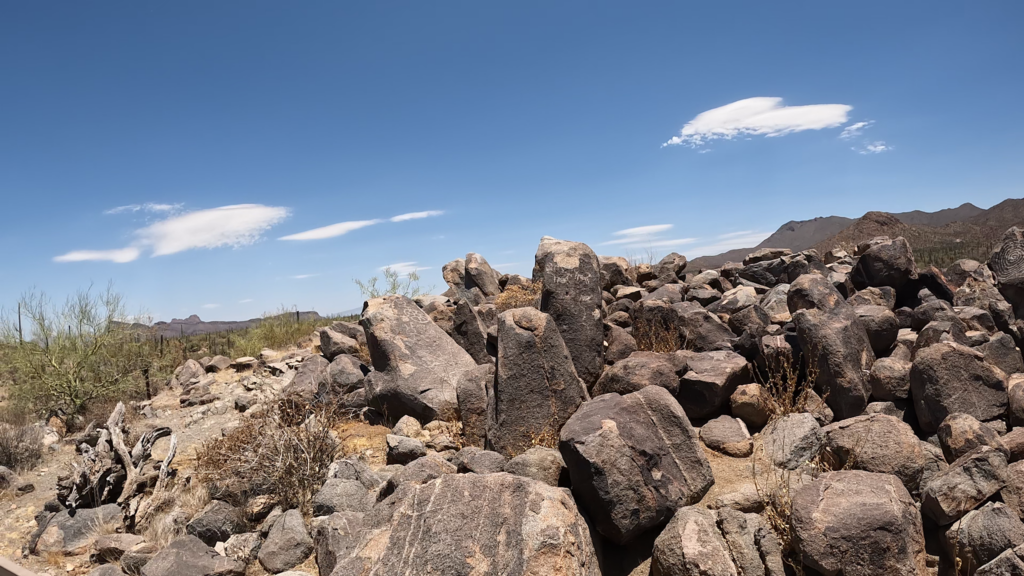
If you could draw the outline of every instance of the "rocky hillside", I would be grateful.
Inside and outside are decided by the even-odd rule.
[[[763,249],[722,268],[693,272],[685,257],[673,253],[653,266],[597,255],[585,244],[544,237],[538,246],[532,278],[498,273],[475,252],[444,266],[445,294],[410,298],[394,294],[365,302],[359,323],[336,322],[316,330],[314,345],[235,359],[216,357],[186,361],[154,400],[115,408],[107,420],[69,438],[47,428],[50,455],[37,471],[0,472],[8,488],[0,531],[23,546],[19,561],[50,574],[124,575],[542,575],[970,575],[1019,574],[1024,558],[1024,319],[1024,233],[1011,228],[989,264],[960,260],[943,271],[918,266],[907,238],[872,237],[849,253]]]
[[[986,259],[1003,231],[1012,226],[1024,225],[1024,200],[1010,199],[986,210],[981,209],[969,203],[953,208],[932,212],[914,211],[899,213],[869,212],[857,220],[835,216],[786,223],[773,234],[754,248],[743,248],[712,256],[704,256],[693,260],[691,266],[702,269],[719,267],[729,262],[739,262],[749,253],[766,248],[787,248],[795,252],[814,248],[823,254],[834,248],[849,249],[876,236],[885,235],[891,237],[903,236],[911,241],[919,263],[944,267],[959,259],[965,258]]]
[[[148,330],[150,334],[157,337],[174,338],[182,336],[191,336],[249,329],[258,325],[265,319],[257,318],[240,321],[203,321],[198,315],[194,314],[184,319],[173,319],[168,322],[155,322]],[[317,311],[299,312],[297,318],[303,321],[317,320],[321,318]],[[296,313],[286,313],[292,316]]]

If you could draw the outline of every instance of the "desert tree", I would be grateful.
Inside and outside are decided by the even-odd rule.
[[[133,391],[142,385],[147,359],[141,342],[144,337],[137,323],[142,317],[128,317],[123,296],[108,285],[105,291],[80,290],[67,298],[63,304],[56,304],[43,292],[31,291],[20,297],[18,317],[7,312],[0,323],[0,334],[7,348],[12,372],[11,391],[15,398],[44,413],[62,413],[69,417],[79,414],[92,401],[103,398],[116,398]]]
[[[403,274],[387,266],[382,268],[383,284],[379,286],[380,277],[374,276],[365,281],[353,279],[354,283],[358,286],[361,293],[367,299],[377,298],[382,296],[396,294],[413,298],[426,292],[418,284],[420,278],[416,271],[411,271],[407,274]]]

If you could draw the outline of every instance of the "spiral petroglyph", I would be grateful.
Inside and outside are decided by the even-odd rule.
[[[1004,234],[1000,248],[993,255],[990,262],[990,266],[998,281],[1003,284],[1017,285],[1024,284],[1024,233],[1016,227],[1012,227]]]

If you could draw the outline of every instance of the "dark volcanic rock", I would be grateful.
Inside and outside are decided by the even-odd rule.
[[[516,576],[548,574],[570,576],[600,576],[600,569],[587,526],[571,497],[564,491],[529,479],[501,473],[485,475],[446,475],[424,485],[405,484],[364,518],[362,537],[354,552],[337,563],[333,574],[373,574],[379,576],[403,576],[407,574],[440,574],[458,576],[493,574]]]
[[[954,462],[946,469],[932,476],[922,489],[921,512],[927,515],[939,525],[946,525],[955,521],[1000,490],[1006,481],[1007,458],[998,450],[983,446],[970,452]]]
[[[858,290],[871,286],[888,286],[898,290],[911,280],[918,278],[912,250],[906,239],[900,237],[893,240],[876,244],[860,255],[851,275],[851,279]]]
[[[221,556],[213,549],[194,536],[184,536],[173,541],[149,561],[142,569],[142,576],[181,576],[185,575],[194,576],[244,576],[246,567],[245,563],[240,561]]]
[[[927,573],[924,533],[921,518],[911,496],[895,476],[859,471],[838,471],[824,474],[816,480],[798,488],[792,498],[792,521],[798,547],[805,564],[824,575],[863,576],[878,576],[884,574],[908,574],[922,575]]]
[[[594,385],[601,373],[604,363],[600,266],[597,257],[589,247],[581,243],[557,240],[546,237],[540,243],[536,256],[533,280],[542,282],[542,288],[540,309],[552,317],[561,334],[570,355],[577,374],[588,387]]]
[[[650,352],[635,352],[629,357],[619,361],[604,371],[592,390],[593,397],[608,393],[628,394],[647,386],[654,385],[660,386],[668,390],[674,395],[678,392],[679,386],[678,364],[673,355]]]
[[[694,418],[708,417],[718,412],[728,401],[739,385],[751,383],[752,377],[747,360],[733,351],[716,351],[696,353],[682,351],[675,354],[685,360],[688,370],[683,376],[679,383],[678,399],[688,416]]]
[[[598,530],[613,541],[623,544],[663,521],[678,507],[696,503],[714,483],[711,470],[694,430],[682,409],[669,392],[656,385],[624,396],[606,394],[583,404],[561,430],[560,450],[570,472],[574,494],[593,519]]]
[[[552,444],[562,426],[576,410],[581,403],[589,398],[586,388],[575,372],[570,354],[553,319],[548,315],[532,308],[519,308],[502,313],[499,317],[498,359],[492,399],[488,405],[488,424],[487,443],[489,448],[510,457],[519,454],[546,438]]]
[[[954,343],[938,343],[919,351],[914,360],[910,375],[911,389],[916,414],[921,428],[927,432],[935,432],[942,421],[950,414],[960,412],[970,415],[983,422],[1003,416],[1007,407],[1007,398],[1005,376],[1001,371],[985,362],[982,353]]]
[[[422,311],[409,299],[403,296],[391,295],[366,301],[360,322],[366,331],[367,343],[375,371],[366,378],[367,400],[370,405],[395,420],[405,415],[412,415],[423,422],[454,417],[457,413],[457,381],[461,373],[476,366],[476,362]]]

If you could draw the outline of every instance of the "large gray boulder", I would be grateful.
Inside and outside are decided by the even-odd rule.
[[[654,385],[660,386],[668,390],[674,395],[678,392],[679,388],[678,362],[673,355],[653,352],[635,352],[627,358],[619,361],[606,369],[590,392],[594,397],[608,393],[628,394],[647,386]]]
[[[944,470],[933,475],[923,486],[921,502],[921,513],[926,514],[940,526],[954,522],[976,507],[1001,489],[1006,484],[1007,470],[1007,461],[1004,454],[987,446],[982,446],[961,457]]]
[[[712,472],[696,433],[678,402],[663,387],[651,386],[627,395],[606,394],[583,404],[561,430],[560,451],[569,470],[574,494],[601,533],[616,543],[625,543],[668,518],[675,509],[698,502],[714,483]]]
[[[533,282],[542,282],[540,309],[552,317],[562,336],[578,375],[589,389],[600,376],[604,364],[601,281],[599,260],[593,251],[585,244],[544,237],[536,252]]]
[[[816,369],[815,388],[822,392],[828,405],[839,420],[863,414],[871,391],[867,376],[875,358],[866,330],[853,310],[844,303],[839,303],[830,311],[811,309],[796,311],[793,316],[799,342],[808,363]]]
[[[324,328],[320,330],[320,348],[321,352],[329,361],[333,361],[338,355],[343,354],[356,355],[359,351],[359,343],[354,339],[335,331],[330,328]]]
[[[918,278],[913,254],[910,246],[906,239],[899,237],[893,240],[888,240],[875,244],[860,255],[850,277],[855,287],[859,290],[870,286],[875,287],[888,286],[898,290],[911,280]]]
[[[785,574],[779,542],[774,533],[757,514],[743,513],[728,509],[711,510],[689,505],[678,510],[654,542],[650,576],[698,575],[703,576],[781,576]]]
[[[989,563],[982,566],[975,572],[976,576],[1024,576],[1024,545],[1020,545],[1012,549],[1006,550]]]
[[[922,575],[927,574],[925,544],[922,521],[913,499],[897,477],[885,474],[848,470],[823,474],[818,479],[798,487],[792,497],[792,525],[799,554],[805,564],[824,576],[876,576],[884,574]]]
[[[675,354],[679,365],[685,364],[687,369],[679,382],[678,399],[689,418],[705,418],[720,412],[740,385],[752,383],[752,375],[745,357],[731,351],[718,351],[698,352],[680,351]]]
[[[363,526],[364,514],[355,512],[337,512],[328,516],[314,519],[311,523],[311,529],[318,574],[331,575],[338,561],[351,555],[358,545]]]
[[[589,398],[584,384],[576,374],[570,354],[552,317],[533,308],[518,308],[501,313],[498,322],[498,355],[492,399],[488,404],[488,424],[487,447],[510,458],[537,444],[554,446],[559,431],[580,404]]]
[[[458,301],[453,317],[452,337],[456,343],[469,353],[477,364],[492,364],[492,357],[488,354],[486,342],[487,331],[473,306],[464,298]]]
[[[34,551],[37,555],[44,555],[48,553],[57,553],[67,555],[77,555],[87,552],[101,533],[100,528],[106,529],[120,526],[122,521],[122,512],[117,504],[107,504],[99,507],[75,510],[73,516],[67,509],[57,513],[46,525],[35,544]]]
[[[953,462],[979,446],[988,446],[1000,451],[1009,458],[1009,452],[994,429],[967,414],[959,413],[954,413],[945,418],[937,430],[937,434],[944,456],[948,462]]]
[[[635,282],[629,275],[629,264],[626,258],[621,257],[599,256],[598,258],[600,269],[601,286],[602,290],[611,292],[615,286],[634,286]]]
[[[891,474],[898,478],[912,495],[918,492],[922,476],[930,460],[917,436],[909,425],[897,418],[882,414],[871,414],[840,421],[823,427],[824,445],[834,462],[836,469],[850,468],[878,473]]]
[[[770,460],[773,465],[786,470],[793,470],[817,456],[821,449],[824,438],[821,428],[814,416],[809,413],[794,413],[783,416],[772,421],[762,430],[761,435],[765,454]]]
[[[298,510],[293,509],[287,511],[275,522],[261,548],[258,555],[258,559],[262,567],[269,572],[276,574],[290,569],[302,563],[309,557],[313,550],[313,542],[307,531],[302,515]]]
[[[493,386],[495,370],[495,364],[487,363],[466,371],[461,374],[457,383],[457,397],[460,416],[463,426],[463,437],[467,445],[481,447],[485,445],[488,413],[488,395]]]
[[[246,566],[244,562],[223,556],[194,536],[184,536],[173,541],[142,567],[142,576],[241,576],[245,574]]]
[[[544,483],[550,486],[557,486],[568,485],[569,481],[568,472],[563,459],[559,451],[555,449],[539,446],[535,446],[505,463],[503,471],[514,475],[527,477]]]
[[[403,415],[412,415],[423,422],[452,419],[458,414],[457,383],[461,373],[477,365],[473,358],[432,321],[414,302],[405,296],[390,295],[369,300],[365,303],[360,322],[366,331],[367,343],[374,370],[366,379],[367,403],[395,421]]]
[[[354,552],[337,563],[332,575],[371,574],[378,576],[404,576],[410,574],[441,574],[455,576],[490,574],[517,576],[548,574],[564,576],[600,576],[597,559],[587,526],[571,497],[565,491],[525,478],[500,473],[484,475],[470,474],[446,475],[424,484],[404,484],[365,517],[362,537]]]
[[[948,557],[959,559],[966,574],[972,574],[980,567],[994,560],[1002,553],[1024,543],[1024,525],[1013,510],[1002,503],[990,502],[980,508],[969,512],[962,518],[945,529],[942,538],[943,547]]]
[[[490,266],[484,257],[475,253],[467,253],[465,261],[465,286],[467,290],[478,289],[485,298],[499,295],[501,291],[498,281],[499,276]]]
[[[241,509],[220,500],[213,500],[186,525],[186,533],[197,537],[210,547],[219,542],[225,542],[232,535],[247,531],[244,515]]]
[[[328,478],[312,500],[312,511],[314,516],[325,516],[338,512],[367,512],[373,503],[373,499],[368,490],[360,481],[353,479]]]
[[[919,351],[914,359],[910,374],[911,392],[919,425],[926,432],[935,432],[942,421],[952,413],[962,412],[982,421],[992,420],[1003,416],[1007,408],[1006,375],[1000,370],[983,361],[985,357],[979,352],[956,343],[940,342]]]

